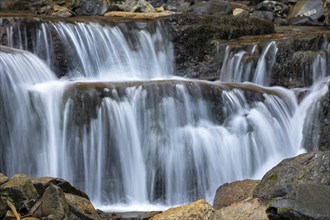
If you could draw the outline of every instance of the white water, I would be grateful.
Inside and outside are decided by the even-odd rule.
[[[302,152],[301,146],[304,124],[309,108],[314,105],[321,96],[327,92],[325,58],[317,58],[314,63],[314,72],[319,73],[319,68],[325,72],[315,78],[322,82],[313,86],[310,93],[299,104],[293,91],[278,87],[265,89],[275,91],[279,96],[263,94],[260,99],[252,101],[243,90],[235,89],[223,92],[218,99],[223,101],[224,122],[220,123],[214,119],[210,103],[205,100],[197,84],[194,87],[194,95],[190,95],[186,86],[179,83],[172,87],[165,87],[161,85],[128,87],[123,95],[116,89],[105,88],[106,92],[113,95],[102,99],[94,117],[81,124],[75,123],[77,101],[71,98],[63,103],[63,95],[67,87],[74,86],[75,81],[64,80],[54,82],[54,75],[45,64],[29,52],[15,51],[5,52],[0,50],[0,99],[2,105],[1,112],[1,145],[6,146],[2,156],[8,159],[2,164],[1,170],[9,176],[20,171],[32,176],[56,176],[65,178],[86,192],[97,206],[107,209],[125,208],[129,210],[162,209],[167,206],[189,202],[202,197],[212,203],[215,191],[221,184],[247,178],[259,178],[270,168],[282,159],[296,155]],[[144,28],[129,30],[135,32],[129,38],[125,37],[125,26],[117,27],[103,26],[95,23],[84,24],[44,23],[37,32],[35,41],[49,49],[44,55],[34,47],[33,52],[43,58],[52,67],[54,47],[50,38],[50,30],[56,30],[60,39],[67,41],[67,45],[71,45],[76,57],[76,68],[70,67],[70,79],[81,79],[85,82],[100,80],[107,81],[118,81],[137,79],[142,80],[170,76],[173,72],[173,49],[171,43],[167,42],[159,23],[153,33]],[[240,62],[247,53],[254,54],[254,48],[249,52],[241,52],[228,56],[223,67],[236,77],[228,74],[228,78],[236,82],[252,80],[266,86],[273,62],[265,62],[274,59],[276,52],[276,45],[273,41],[263,50],[253,74],[252,60],[248,63]],[[93,90],[76,97],[88,97],[93,100]],[[27,44],[22,37],[19,44],[11,43],[24,49]],[[254,90],[261,90],[256,84],[247,84]],[[8,28],[8,34],[15,36],[14,29]],[[132,39],[136,41],[133,48],[130,44]],[[14,94],[12,99],[6,94]],[[8,85],[7,79],[13,76]],[[228,59],[232,55],[236,60]]]

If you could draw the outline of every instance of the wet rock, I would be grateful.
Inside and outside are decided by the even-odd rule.
[[[42,216],[46,217],[49,219],[70,219],[70,213],[68,204],[66,200],[63,192],[61,188],[52,184],[50,184],[46,189],[41,199],[42,200],[40,209],[41,207]]]
[[[63,190],[63,192],[82,197],[88,200],[89,200],[89,198],[86,193],[83,192],[78,189],[70,184],[69,182],[65,180],[60,178],[44,177],[41,177],[37,178],[31,179],[31,181],[34,186],[39,194],[39,195],[43,195],[44,192],[46,188],[47,188],[52,184],[53,184],[59,187]]]
[[[319,126],[320,132],[319,141],[319,145],[317,150],[325,151],[329,151],[330,149],[330,93],[328,90],[328,92],[325,96],[320,102],[320,109],[317,122],[316,122]],[[314,149],[312,148],[312,150],[316,150]]]
[[[136,19],[151,20],[158,18],[170,16],[170,15],[172,15],[167,12],[160,12],[138,13],[130,12],[116,11],[112,11],[104,14],[104,16],[109,17],[118,17],[128,19],[132,19],[132,20]]]
[[[33,204],[39,197],[39,196],[35,188],[30,180],[26,175],[22,174],[17,174],[12,177],[5,183],[0,186],[0,192],[1,196],[13,202],[17,210],[18,211],[22,213],[27,213],[30,208],[31,208]]]
[[[0,185],[1,185],[7,182],[9,179],[8,177],[1,173],[0,174]]]
[[[75,195],[70,194],[66,193],[65,196],[65,198],[69,206],[70,210],[73,214],[73,215],[77,217],[77,219],[92,220],[97,220],[101,219],[94,207],[88,199]]]
[[[197,78],[201,79],[214,80],[218,78],[218,70],[221,67],[219,61],[217,44],[216,40],[223,39],[230,39],[237,38],[244,35],[250,35],[269,34],[274,32],[274,27],[271,22],[250,18],[245,18],[237,16],[210,16],[191,14],[172,15],[168,20],[174,45],[176,65],[177,70],[176,74],[192,78]]]
[[[211,205],[206,202],[203,200],[199,200],[192,203],[186,205],[180,206],[173,208],[171,208],[167,210],[162,213],[155,216],[150,219],[153,220],[167,220],[171,219],[172,220],[189,219],[204,220],[211,219],[213,215],[214,211],[214,210]]]
[[[232,14],[233,10],[233,9],[230,3],[226,1],[218,0],[211,0],[209,1],[205,1],[197,3],[188,8],[187,11],[188,12],[199,14],[218,15],[228,15]]]
[[[250,219],[267,220],[268,219],[265,210],[266,210],[266,206],[262,205],[258,199],[254,198],[246,198],[248,199],[231,204],[230,206],[224,207],[218,210],[216,210],[214,215],[213,220],[229,219],[233,220]]]
[[[256,187],[253,194],[255,198],[256,197],[260,199],[263,204],[267,204],[275,198],[279,197],[282,198],[289,198],[294,191],[293,190],[301,184],[311,183],[324,185],[329,186],[330,184],[330,151],[325,151],[327,152],[307,153],[303,154],[293,158],[286,159],[281,162],[273,168],[263,177],[261,181]]]
[[[277,1],[263,1],[256,6],[255,10],[262,11],[266,11],[271,12],[277,17],[286,17],[288,14],[290,10],[290,6],[281,2]]]
[[[268,205],[266,212],[270,220],[282,219],[284,220],[288,219],[292,220],[299,219],[330,219],[330,197],[329,199],[330,191],[330,186],[328,185],[317,184],[307,183],[302,183],[293,189],[288,196],[273,199]]]
[[[108,1],[104,0],[82,0],[79,4],[75,5],[76,6],[72,9],[75,15],[103,15],[108,9],[109,5]]]
[[[215,197],[213,202],[213,206],[215,209],[219,209],[230,205],[237,202],[242,201],[250,197],[252,197],[253,193],[253,191],[256,186],[260,181],[254,180],[244,180],[242,181],[237,181],[232,183],[228,183],[224,184],[217,189]]]
[[[314,1],[306,0],[298,0],[291,12],[289,13],[288,18],[301,17],[308,17],[316,21],[320,19],[321,19],[324,14],[324,10],[322,0],[312,0]]]

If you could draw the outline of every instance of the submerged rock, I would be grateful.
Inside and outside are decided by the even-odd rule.
[[[234,203],[242,201],[250,197],[252,197],[253,193],[253,191],[256,186],[260,181],[254,180],[241,180],[243,181],[238,181],[231,183],[227,184],[229,183],[224,184],[217,189],[215,197],[213,203],[213,207],[216,209],[221,209],[221,208],[229,206]]]
[[[205,220],[212,219],[213,214],[214,210],[211,205],[206,202],[203,200],[200,200],[181,206],[169,209],[160,214],[156,215],[150,219],[153,220],[179,220],[188,219],[201,220]]]

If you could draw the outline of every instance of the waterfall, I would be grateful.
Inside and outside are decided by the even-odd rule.
[[[246,50],[242,50],[242,49],[237,52],[229,46],[226,47],[226,51],[224,60],[223,65],[221,69],[221,73],[220,80],[224,82],[253,82],[257,84],[267,86],[270,80],[273,66],[275,62],[276,54],[278,49],[277,48],[275,41],[270,41],[267,45],[262,51],[260,56],[256,62],[256,58],[258,55],[256,48],[257,46],[255,45],[251,48],[247,48]]]
[[[169,78],[174,74],[174,54],[172,44],[168,38],[166,29],[161,22],[147,22],[108,24],[94,22],[84,23],[80,22],[72,23],[44,21],[29,29],[24,24],[7,27],[7,46],[20,49],[12,49],[0,46],[0,150],[2,158],[0,171],[8,175],[23,171],[30,176],[53,176],[65,178],[87,193],[96,205],[103,208],[126,207],[145,209],[145,205],[171,206],[186,203],[201,198],[211,201],[217,188],[224,183],[247,178],[259,178],[270,168],[281,160],[304,152],[301,148],[308,112],[328,90],[327,66],[328,53],[316,57],[313,64],[315,82],[301,101],[297,98],[296,91],[278,87],[267,87],[277,52],[276,42],[270,42],[258,55],[257,46],[238,51],[227,48],[225,61],[222,67],[222,81],[237,83],[209,82],[200,80],[176,79]],[[60,47],[64,54],[57,54]],[[54,74],[65,77],[58,79]],[[58,59],[66,62],[56,63]]]
[[[7,27],[7,31],[6,35],[9,36],[7,46],[26,50],[30,50],[35,54],[47,62],[53,69],[55,65],[61,66],[68,71],[68,75],[73,78],[86,78],[104,80],[137,80],[168,76],[173,74],[174,68],[174,56],[172,43],[167,38],[167,30],[161,22],[138,22],[127,24],[109,25],[93,22],[86,23],[80,22],[76,23],[52,22],[43,22],[32,28],[23,24]],[[56,63],[55,59],[60,59],[63,63]],[[32,40],[28,35],[34,36]],[[62,59],[57,57],[59,56],[65,57]]]

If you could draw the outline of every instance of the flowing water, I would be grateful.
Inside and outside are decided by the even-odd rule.
[[[98,207],[131,210],[158,209],[157,205],[172,206],[203,198],[212,202],[216,188],[224,183],[247,178],[261,178],[264,173],[282,159],[296,155],[304,151],[301,147],[308,111],[327,91],[327,57],[318,56],[313,63],[314,83],[305,97],[299,103],[294,91],[278,87],[267,87],[277,50],[276,42],[270,42],[261,53],[257,62],[250,57],[255,55],[255,46],[248,51],[233,52],[228,49],[222,72],[229,74],[222,76],[221,81],[240,82],[249,81],[254,83],[236,84],[237,88],[225,90],[215,95],[212,101],[204,94],[205,85],[212,87],[221,84],[194,80],[168,80],[174,73],[174,52],[165,27],[159,22],[149,23],[123,24],[110,26],[96,23],[78,23],[46,22],[41,24],[32,32],[23,26],[12,26],[7,29],[7,46],[18,48],[22,50],[0,47],[0,117],[1,171],[8,175],[20,172],[33,176],[50,176],[63,177],[86,192]],[[70,63],[66,63],[67,77],[56,78],[63,73],[51,72],[58,70],[55,58],[58,54],[56,42],[60,42]],[[143,80],[143,83],[121,84],[117,81]],[[33,34],[32,39],[25,37]],[[99,82],[112,82],[103,84]]]

